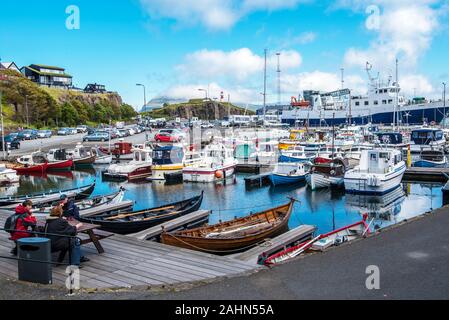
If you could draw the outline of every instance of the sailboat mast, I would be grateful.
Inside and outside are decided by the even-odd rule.
[[[398,73],[398,59],[396,58],[396,92],[396,108],[395,112],[399,112],[399,115],[398,113],[396,118],[400,126],[400,121],[399,117],[400,112],[399,107],[399,90]]]
[[[266,113],[266,96],[267,78],[267,73],[266,75],[267,69],[267,49],[264,49],[264,84],[263,101],[264,119],[265,121]]]

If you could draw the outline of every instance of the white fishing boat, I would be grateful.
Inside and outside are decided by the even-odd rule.
[[[83,146],[81,143],[78,143],[74,149],[65,151],[68,159],[72,159],[75,166],[92,165],[95,161],[96,157],[94,153],[92,152],[92,148]]]
[[[100,165],[107,164],[111,164],[113,159],[113,155],[104,153],[98,148],[94,149],[92,149],[96,157],[95,158],[95,164],[102,164]]]
[[[400,185],[406,169],[406,164],[402,159],[402,155],[399,150],[391,149],[375,149],[371,150],[363,150],[359,166],[345,173],[344,182],[346,192],[350,193],[373,194],[384,194],[396,188]]]
[[[310,172],[306,177],[307,183],[313,191],[314,190],[321,188],[336,187],[340,187],[344,185],[344,176],[346,171],[348,167],[348,161],[340,158],[336,158],[329,163],[316,164],[311,167]]]
[[[214,143],[205,147],[202,153],[202,160],[198,163],[183,169],[183,180],[186,182],[214,182],[226,179],[234,175],[238,161],[234,158],[232,150],[227,148],[221,143]]]
[[[152,172],[151,168],[152,166],[152,156],[153,148],[137,148],[133,150],[133,160],[127,163],[123,163],[111,164],[105,172],[103,172],[103,176],[107,178],[118,179],[123,179],[132,180],[143,179],[147,177],[151,176]]]
[[[5,164],[0,164],[0,185],[7,185],[15,183],[18,183],[20,179],[15,170],[7,168]]]

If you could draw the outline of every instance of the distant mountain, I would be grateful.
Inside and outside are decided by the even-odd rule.
[[[189,99],[177,99],[166,97],[159,97],[153,99],[147,103],[147,105],[142,108],[140,112],[147,112],[151,111],[155,109],[162,108],[164,104],[172,104],[181,103],[186,101]]]

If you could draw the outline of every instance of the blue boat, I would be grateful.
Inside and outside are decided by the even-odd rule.
[[[275,168],[272,174],[269,175],[269,180],[273,186],[299,183],[305,181],[306,176],[309,172],[310,168],[310,163],[278,163]]]
[[[281,155],[279,158],[279,162],[286,163],[302,163],[309,162],[313,161],[314,157],[308,157],[304,158],[292,157],[284,155]]]
[[[413,167],[434,168],[442,168],[447,166],[447,159],[443,151],[436,151],[433,150],[429,151],[422,151],[420,159],[416,161],[412,164]]]

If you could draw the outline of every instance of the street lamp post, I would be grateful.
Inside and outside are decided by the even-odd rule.
[[[7,148],[5,144],[4,125],[3,112],[2,95],[0,91],[0,108],[1,126],[2,141],[3,159],[6,159],[6,150]]]
[[[146,107],[146,89],[145,85],[141,84],[136,84],[136,86],[142,86],[144,91],[144,107]]]
[[[443,82],[443,109],[444,115],[443,120],[444,128],[446,128],[446,82]]]
[[[28,95],[25,95],[25,104],[26,112],[27,124],[27,128],[29,128],[29,117],[28,102]]]

